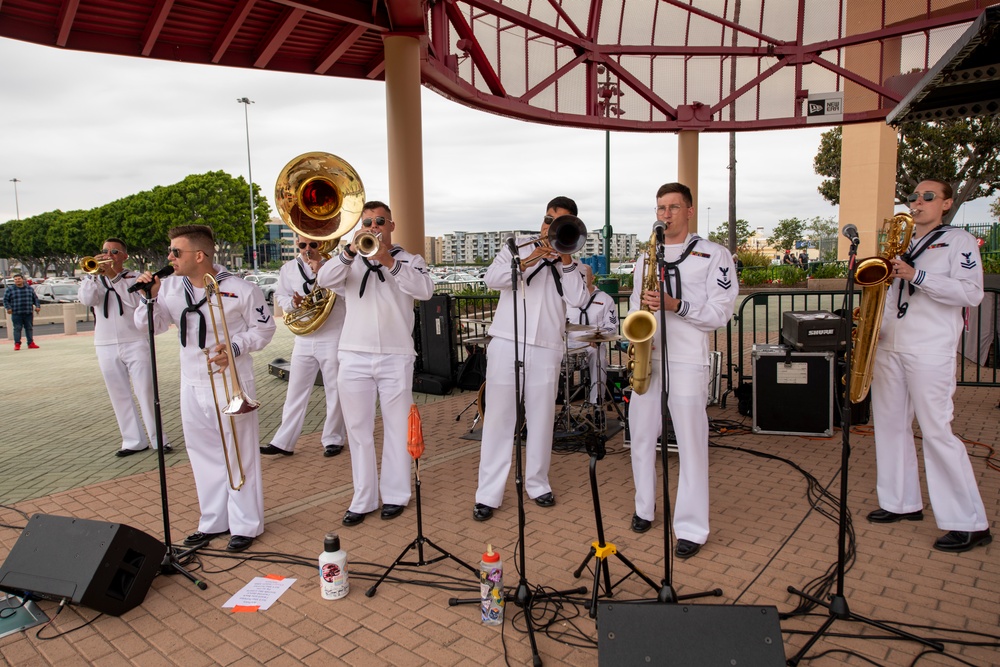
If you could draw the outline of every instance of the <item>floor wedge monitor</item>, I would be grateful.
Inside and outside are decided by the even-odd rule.
[[[142,603],[162,563],[166,550],[163,543],[146,533],[127,525],[51,515],[37,514],[31,518],[0,569],[0,589],[12,594],[82,605],[110,615],[119,616]]]

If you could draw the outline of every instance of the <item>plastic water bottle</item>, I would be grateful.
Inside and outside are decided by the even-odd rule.
[[[493,551],[492,545],[487,545],[487,550],[483,555],[480,564],[481,604],[481,619],[483,624],[490,625],[501,625],[503,621],[504,602],[503,565],[499,553]]]
[[[348,564],[347,552],[341,549],[340,540],[338,533],[327,533],[324,540],[324,550],[319,556],[319,569],[322,599],[333,600],[343,598],[349,593]]]

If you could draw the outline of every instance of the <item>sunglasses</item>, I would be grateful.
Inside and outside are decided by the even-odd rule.
[[[315,242],[299,242],[297,245],[299,249],[304,249],[308,247],[312,249],[318,248],[319,243]]]
[[[362,227],[370,227],[374,224],[380,227],[384,226],[387,222],[386,218],[382,216],[379,216],[373,219],[371,218],[366,218],[362,220]]]
[[[105,254],[114,256],[122,253],[122,251],[118,249],[102,249],[98,254]]]
[[[550,224],[554,221],[554,217],[550,215],[545,215],[543,218],[543,224]]]
[[[172,256],[175,258],[180,258],[181,254],[185,252],[198,252],[198,249],[189,250],[185,250],[178,248],[174,247],[170,247],[168,250],[168,256]]]
[[[913,203],[920,199],[926,202],[931,202],[940,196],[936,192],[930,191],[921,193],[915,192],[907,195],[906,199],[908,203]]]

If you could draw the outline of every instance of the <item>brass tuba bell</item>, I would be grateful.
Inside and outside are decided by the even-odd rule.
[[[337,241],[354,228],[361,216],[365,199],[364,187],[358,174],[349,163],[336,155],[320,152],[311,152],[296,156],[281,170],[275,186],[275,201],[277,210],[283,222],[300,236],[321,241],[320,253],[327,259],[337,245]],[[336,296],[332,290],[316,287],[303,301],[300,307],[285,314],[284,322],[295,335],[308,335],[322,326],[332,309]]]

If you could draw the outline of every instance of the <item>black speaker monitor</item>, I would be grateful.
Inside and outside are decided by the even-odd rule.
[[[22,596],[27,593],[40,598],[82,605],[110,615],[119,616],[142,603],[167,551],[164,544],[148,534],[126,525],[36,513],[30,520],[0,569],[0,590]]]
[[[598,608],[598,664],[602,667],[646,666],[651,665],[686,667],[701,666],[782,667],[786,665],[777,608],[772,606],[701,605],[635,603],[601,603]]]

